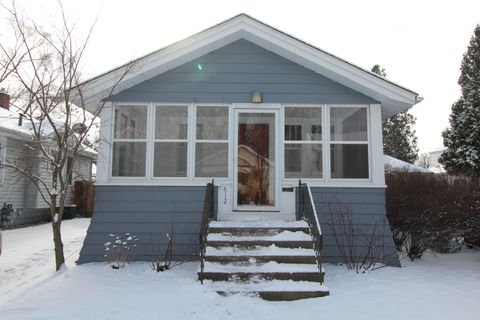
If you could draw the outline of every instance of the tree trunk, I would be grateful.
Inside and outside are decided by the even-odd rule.
[[[65,262],[65,260],[63,248],[63,243],[61,237],[60,225],[60,221],[56,222],[53,219],[52,223],[53,237],[55,250],[56,270],[57,271],[59,271],[61,267]]]

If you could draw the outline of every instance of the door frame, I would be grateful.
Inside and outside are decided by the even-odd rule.
[[[281,104],[254,104],[244,103],[242,104],[233,104],[234,113],[233,120],[233,135],[232,151],[233,159],[232,179],[233,201],[233,212],[261,212],[280,213],[281,209],[280,196],[281,181],[280,172],[280,136],[281,132],[280,123],[280,118]],[[238,128],[239,114],[242,113],[262,113],[273,114],[275,126],[274,135],[275,157],[274,186],[275,190],[274,195],[274,206],[238,205]]]

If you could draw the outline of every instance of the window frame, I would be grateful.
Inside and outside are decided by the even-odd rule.
[[[371,128],[370,117],[371,119],[370,109],[369,105],[363,104],[332,104],[327,106],[326,110],[327,112],[328,132],[326,132],[327,140],[326,144],[326,148],[328,153],[327,158],[328,163],[327,172],[328,181],[335,182],[371,182],[372,176],[372,165]],[[368,178],[332,178],[332,174],[331,170],[332,164],[332,146],[337,144],[352,145],[367,145],[367,160]],[[330,110],[333,108],[366,108],[366,140],[331,140],[331,114]]]
[[[0,185],[3,185],[4,183],[5,167],[6,166],[1,163],[6,161],[6,157],[7,153],[6,154],[7,148],[7,137],[1,136],[0,139]]]
[[[110,165],[109,166],[109,179],[112,181],[122,181],[120,180],[129,181],[143,181],[148,180],[149,152],[149,120],[151,111],[150,104],[146,103],[136,102],[123,102],[119,103],[113,103],[111,110],[111,129],[110,127],[111,146],[109,152]],[[143,142],[146,144],[145,157],[145,176],[117,176],[113,175],[114,142]],[[119,108],[125,107],[127,106],[138,106],[146,108],[146,133],[144,139],[122,138],[115,138],[115,111]]]
[[[195,104],[193,108],[193,114],[191,123],[193,123],[192,142],[192,158],[191,165],[192,179],[196,181],[209,180],[213,179],[218,180],[227,180],[231,179],[231,162],[232,157],[231,153],[231,141],[232,137],[231,130],[232,114],[232,109],[231,105],[227,104],[217,104],[213,103],[211,104],[203,103],[201,104]],[[227,144],[227,177],[196,177],[196,151],[197,143],[204,144]],[[200,108],[209,107],[221,107],[227,109],[227,137],[225,140],[213,139],[198,139],[197,136],[198,123],[197,120],[197,113],[199,106]]]
[[[149,143],[149,147],[150,153],[147,151],[147,180],[158,181],[187,181],[191,180],[191,170],[192,152],[191,148],[192,122],[192,106],[188,103],[156,103],[150,103],[151,109],[149,116],[151,119],[147,121],[147,127],[150,126],[148,130],[150,134]],[[155,176],[154,170],[155,158],[155,143],[159,143],[186,143],[186,148],[187,156],[186,161],[185,176]],[[187,113],[186,126],[187,124],[186,138],[182,139],[160,139],[156,138],[156,117],[157,107],[163,107],[167,107],[171,106],[176,107],[184,107],[187,109]]]
[[[281,136],[281,142],[282,150],[281,154],[282,160],[282,172],[281,176],[282,180],[288,182],[301,180],[317,182],[324,182],[327,180],[326,171],[326,166],[325,143],[326,145],[325,138],[326,138],[324,129],[326,124],[326,117],[325,117],[327,106],[323,104],[312,104],[306,105],[298,104],[292,105],[288,104],[282,106],[282,111]],[[285,155],[285,150],[287,150],[287,145],[295,145],[293,144],[308,145],[320,145],[322,153],[321,159],[322,163],[322,178],[312,178],[286,177],[285,166],[286,168]],[[285,140],[286,112],[286,108],[313,108],[320,109],[322,117],[321,122],[321,140]],[[301,151],[301,148],[297,149]]]

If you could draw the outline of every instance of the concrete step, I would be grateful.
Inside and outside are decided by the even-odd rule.
[[[309,228],[307,223],[303,221],[287,222],[280,221],[264,222],[250,222],[212,222],[209,227],[209,233],[220,233],[238,236],[253,236],[258,235],[271,236],[276,235],[284,231],[297,232],[302,232],[309,235]]]
[[[288,301],[325,296],[329,295],[329,291],[327,287],[316,282],[306,281],[276,280],[270,281],[240,283],[224,282],[218,282],[206,281],[204,284],[222,295],[229,296],[239,294],[250,296],[258,296],[266,300],[277,301]]]
[[[299,263],[304,264],[317,264],[315,255],[266,255],[262,256],[254,255],[248,255],[248,251],[244,255],[229,256],[213,255],[207,255],[205,258],[206,261],[211,262],[217,262],[222,264],[237,263],[242,263],[261,262],[268,262],[272,261],[280,263],[286,263],[295,264]]]
[[[316,257],[308,225],[304,221],[286,222],[280,221],[216,222],[210,222],[203,272],[198,273],[199,280],[211,283],[216,292],[223,295],[242,294],[258,296],[266,300],[293,300],[324,296],[329,294],[328,288],[321,284],[324,280],[324,272],[319,271]]]
[[[302,248],[311,249],[313,246],[312,241],[295,241],[287,240],[283,241],[275,240],[259,240],[251,239],[253,240],[245,239],[241,240],[224,241],[218,240],[208,240],[208,246],[217,248],[224,247],[234,247],[248,249],[252,249],[259,246],[266,247],[274,245],[278,247],[285,248]]]
[[[226,281],[240,281],[244,282],[248,281],[273,280],[281,280],[304,281],[308,281],[322,283],[324,280],[324,272],[320,273],[319,271],[313,272],[227,272],[207,272],[200,273],[199,271],[198,276],[199,280]]]

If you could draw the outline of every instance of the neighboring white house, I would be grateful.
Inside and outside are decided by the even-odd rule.
[[[442,146],[441,148],[435,149],[429,152],[427,152],[429,159],[429,164],[430,164],[429,168],[432,172],[439,173],[445,173],[446,171],[443,166],[443,165],[439,163],[439,159],[441,155],[445,149]]]
[[[28,145],[32,140],[31,131],[29,130],[28,123],[23,122],[22,126],[19,126],[19,113],[0,107],[0,157],[2,165],[0,166],[0,206],[11,205],[15,210],[8,225],[18,225],[38,222],[43,221],[50,216],[48,206],[35,186],[28,178],[10,167],[3,165],[6,162],[31,167],[41,179],[48,181],[51,174],[49,166],[38,158],[32,149]],[[96,153],[89,150],[81,153],[74,163],[73,174],[69,179],[70,183],[79,180],[90,180],[92,176],[92,162],[96,160]],[[72,205],[71,200],[69,195],[66,205]]]

